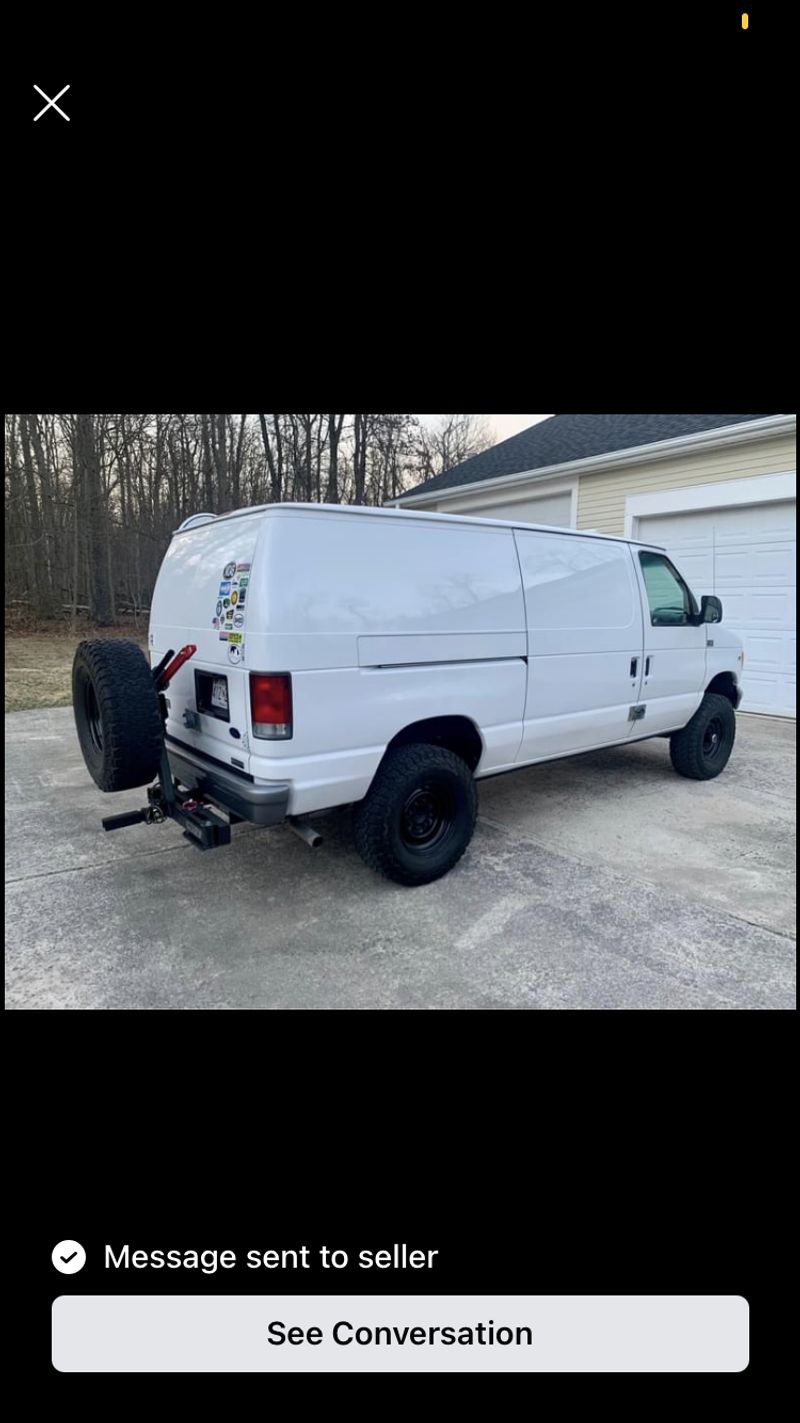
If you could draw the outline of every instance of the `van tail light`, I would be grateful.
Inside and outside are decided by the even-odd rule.
[[[264,675],[250,673],[250,694],[253,736],[257,738],[271,740],[280,739],[290,739],[292,735],[292,700],[291,677],[287,674]]]

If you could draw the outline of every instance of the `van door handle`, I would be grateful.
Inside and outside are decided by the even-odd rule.
[[[648,677],[650,676],[651,666],[651,658],[648,656],[646,660],[645,667],[645,676]]]
[[[640,658],[636,657],[631,660],[630,673],[631,678],[635,678],[638,674],[639,659]]]

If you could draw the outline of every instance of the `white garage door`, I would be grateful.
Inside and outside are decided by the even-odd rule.
[[[427,505],[426,510],[437,508],[440,513],[469,516],[556,526],[568,528],[572,525],[572,500],[569,492],[540,498],[530,498],[509,503],[500,502],[488,495],[483,502],[451,500],[434,505]]]
[[[503,520],[516,521],[569,528],[572,521],[571,495],[567,493],[554,495],[545,498],[522,500],[494,506],[491,516]]]
[[[714,592],[723,600],[726,625],[743,637],[746,653],[743,710],[787,716],[796,715],[795,612],[795,501],[639,518],[636,538],[665,546],[698,596]]]

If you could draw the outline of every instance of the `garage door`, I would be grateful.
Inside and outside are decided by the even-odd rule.
[[[463,501],[453,500],[444,501],[435,506],[431,503],[426,509],[437,508],[440,513],[466,515],[472,517],[483,517],[515,522],[522,522],[569,528],[572,523],[572,497],[568,493],[503,503],[488,495],[484,501],[468,500]]]
[[[569,528],[572,522],[571,495],[567,493],[538,499],[531,499],[495,506],[492,516],[503,520],[516,521]]]
[[[639,519],[637,537],[666,547],[698,596],[715,592],[724,602],[725,624],[742,636],[746,651],[743,710],[786,716],[796,715],[795,646],[795,501],[646,517]]]

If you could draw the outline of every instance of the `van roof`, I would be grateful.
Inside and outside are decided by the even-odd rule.
[[[619,536],[550,525],[528,523],[518,520],[511,521],[482,517],[442,514],[405,509],[289,502],[248,507],[222,515],[191,516],[175,533],[179,534],[201,526],[195,520],[203,517],[209,522],[222,522],[255,515],[269,517],[291,514],[365,517],[406,522],[452,524],[522,529],[538,532],[559,533],[577,537],[615,542],[632,543],[638,546],[652,548],[656,545]]]

